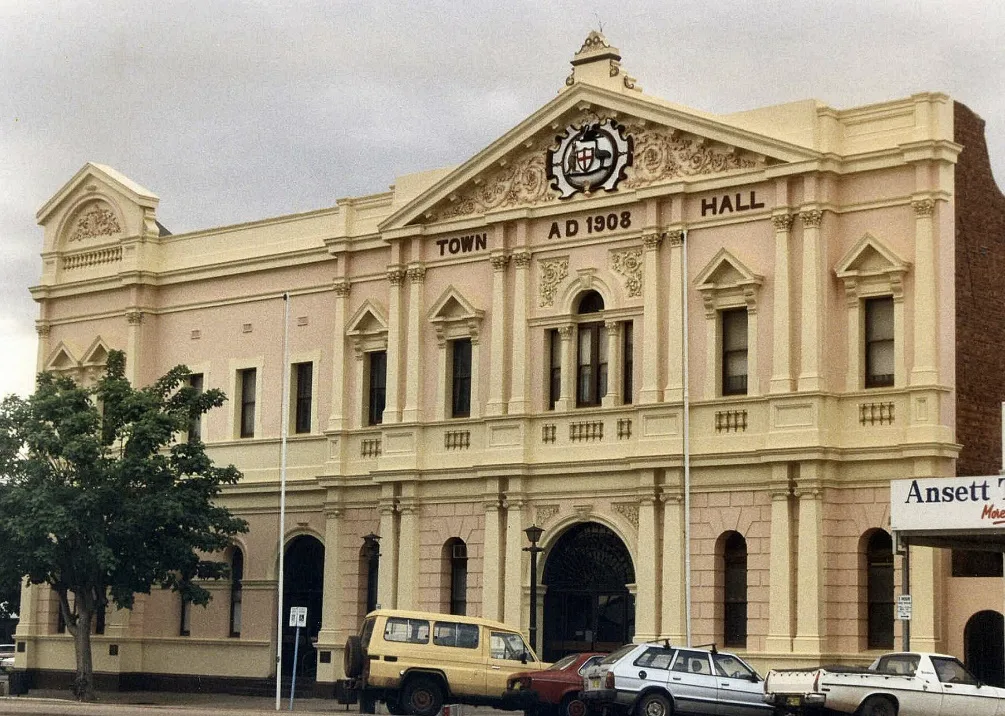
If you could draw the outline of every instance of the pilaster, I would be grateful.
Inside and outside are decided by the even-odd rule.
[[[381,421],[385,424],[399,423],[401,417],[401,405],[399,392],[401,380],[402,334],[401,317],[401,288],[407,272],[399,266],[389,268],[386,275],[389,283],[389,304],[386,369],[385,407]]]
[[[511,312],[512,318],[512,354],[510,375],[511,381],[510,395],[508,409],[508,414],[523,414],[530,410],[530,388],[528,356],[529,349],[527,316],[528,306],[528,282],[531,259],[530,250],[516,250],[512,255],[512,261],[515,268],[514,285],[514,293]]]
[[[407,325],[407,368],[402,376],[405,384],[405,405],[401,415],[402,422],[418,422],[420,415],[420,405],[423,370],[422,365],[422,328],[421,324],[423,313],[423,286],[426,269],[420,264],[414,263],[409,265],[407,272],[410,286]]]
[[[658,576],[656,545],[656,501],[651,486],[647,486],[640,499],[637,541],[637,559],[636,580],[637,587],[636,602],[636,620],[635,639],[639,641],[647,641],[656,639],[659,633]]]
[[[575,325],[568,325],[557,328],[561,344],[560,350],[561,354],[560,394],[555,406],[556,411],[572,410],[575,406],[575,374],[576,370],[575,359],[575,343],[573,339],[575,332]]]
[[[617,406],[622,404],[622,394],[623,377],[622,373],[623,357],[622,322],[608,319],[605,323],[608,345],[608,368],[607,393],[600,399],[603,407]]]
[[[937,556],[935,548],[912,546],[910,557],[910,584],[912,596],[912,616],[910,630],[911,649],[916,651],[937,652],[944,650],[939,638],[940,634],[939,614],[936,609],[936,604],[942,604],[940,572],[937,567]]]
[[[328,431],[340,431],[346,428],[344,412],[345,386],[345,336],[346,306],[352,283],[346,279],[335,280],[333,287],[335,296],[333,304],[334,322],[331,346],[332,362],[331,393],[331,407],[328,424]],[[356,384],[362,386],[362,381]]]
[[[792,609],[793,605],[792,518],[791,493],[788,486],[788,466],[784,464],[772,465],[773,484],[771,495],[770,556],[768,620],[768,632],[765,645],[767,651],[787,653],[793,649],[793,630]]]
[[[322,612],[322,625],[318,637],[318,649],[326,648],[336,651],[344,644],[349,632],[342,627],[343,576],[340,563],[342,543],[340,536],[340,509],[329,507],[324,512],[325,522],[324,585]],[[318,664],[318,681],[332,681],[345,676],[341,659],[332,659],[330,664]]]
[[[669,639],[672,644],[686,643],[687,636],[685,604],[685,590],[684,515],[683,496],[678,490],[664,490],[660,497],[664,504],[663,517],[663,537],[662,570],[660,603],[661,607],[660,639]]]
[[[504,571],[503,554],[501,550],[502,516],[500,501],[497,494],[486,495],[483,505],[485,513],[483,559],[483,581],[482,604],[483,617],[488,619],[503,620],[501,595]]]
[[[38,341],[36,359],[36,374],[44,372],[45,368],[45,364],[51,350],[50,341],[50,335],[51,325],[48,321],[42,320],[37,320],[35,325]]]
[[[125,315],[127,322],[126,361],[125,375],[131,384],[136,385],[139,377],[140,353],[140,347],[142,339],[142,328],[144,312],[133,309],[127,311]]]
[[[791,284],[789,259],[791,230],[794,218],[785,207],[772,217],[775,234],[774,291],[773,300],[773,331],[771,393],[790,393],[793,387],[791,361],[792,348],[791,343]],[[753,349],[756,353],[756,345]]]
[[[383,608],[393,609],[397,607],[397,568],[399,548],[399,543],[395,515],[395,506],[393,497],[387,494],[389,488],[393,489],[393,485],[387,484],[380,503],[380,518],[381,556],[378,567],[378,595],[377,602]]]
[[[938,383],[937,354],[938,341],[933,338],[939,335],[938,314],[938,290],[935,267],[934,217],[937,203],[927,196],[916,196],[912,202],[915,218],[915,236],[914,323],[913,327],[914,357],[910,383],[914,385],[930,385]]]
[[[670,266],[668,280],[668,314],[665,321],[666,331],[666,381],[663,399],[668,402],[683,402],[683,366],[682,353],[684,301],[683,254],[684,231],[680,229],[667,231],[666,235],[670,248]]]
[[[658,232],[643,234],[644,256],[644,275],[643,294],[644,298],[643,321],[643,357],[642,384],[638,401],[643,404],[659,402],[662,396],[659,385],[659,347],[660,343],[659,304],[659,247],[663,239],[663,234]]]
[[[807,654],[820,654],[823,648],[822,615],[823,602],[822,557],[824,550],[821,533],[822,519],[822,500],[820,487],[813,486],[812,474],[821,470],[820,466],[804,463],[801,467],[801,478],[810,472],[810,485],[797,487],[795,494],[798,501],[798,524],[797,607],[796,632],[793,642],[793,652]]]
[[[506,325],[507,321],[506,282],[506,268],[510,258],[506,253],[499,251],[493,253],[490,259],[493,273],[492,294],[492,332],[490,354],[489,394],[485,414],[491,416],[505,414],[507,409],[505,396],[507,375],[506,366]]]
[[[505,501],[507,525],[505,538],[504,621],[512,626],[522,628],[522,591],[523,525],[523,507],[525,503],[520,496],[507,496]]]
[[[801,369],[798,381],[798,391],[817,391],[823,389],[822,368],[822,325],[825,309],[825,300],[822,264],[826,252],[821,240],[822,234],[823,212],[811,204],[800,211],[803,228],[802,279],[802,294],[800,324],[801,328]]]
[[[399,502],[400,520],[399,531],[397,609],[418,609],[419,570],[419,515],[420,507],[413,498],[402,498]]]

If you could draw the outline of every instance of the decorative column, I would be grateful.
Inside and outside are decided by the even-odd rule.
[[[531,404],[529,398],[530,392],[528,356],[529,352],[527,316],[527,304],[529,269],[531,261],[531,252],[525,249],[513,252],[512,259],[515,269],[513,302],[511,307],[512,321],[512,351],[510,377],[511,382],[508,414],[522,414],[528,412]]]
[[[797,607],[796,634],[793,643],[793,652],[808,654],[820,654],[822,650],[823,568],[823,557],[824,547],[821,534],[822,510],[821,490],[813,485],[796,488],[795,494],[799,504],[798,521]],[[815,478],[821,466],[803,463],[801,467],[802,477],[809,473]]]
[[[485,415],[502,415],[506,413],[506,380],[507,376],[506,345],[507,304],[506,297],[506,267],[511,257],[501,251],[493,253],[490,259],[493,272],[492,295],[492,330],[490,356],[489,394]]]
[[[665,232],[670,246],[670,267],[668,281],[668,314],[665,321],[666,331],[666,381],[663,399],[668,402],[683,402],[683,360],[682,356],[683,326],[683,311],[686,310],[683,302],[682,289],[684,283],[683,268],[683,252],[684,232],[681,228]]]
[[[651,487],[647,487],[639,502],[636,581],[637,586],[636,603],[636,621],[635,638],[640,641],[650,641],[656,639],[659,631],[658,626],[659,611],[657,590],[658,580],[656,545],[656,513],[655,498]]]
[[[941,603],[944,596],[941,587],[935,549],[930,547],[912,546],[910,557],[910,589],[914,597],[912,601],[912,618],[910,624],[910,646],[913,651],[938,652],[939,618],[936,611],[936,604]]]
[[[386,424],[399,422],[401,418],[401,406],[399,392],[401,377],[401,358],[403,352],[401,318],[401,287],[407,273],[399,265],[388,270],[386,275],[389,282],[389,306],[387,347],[385,405],[382,422]]]
[[[786,212],[772,216],[775,233],[775,254],[774,271],[775,277],[773,301],[773,349],[772,372],[770,387],[770,393],[789,393],[792,389],[791,348],[791,317],[790,302],[791,288],[789,256],[789,242],[794,216]]]
[[[402,498],[399,502],[398,572],[397,609],[418,609],[419,569],[419,506],[413,498]]]
[[[125,375],[131,384],[136,385],[139,377],[140,349],[144,313],[138,310],[130,310],[125,313],[128,324],[126,346],[126,366]]]
[[[50,332],[51,326],[49,322],[44,320],[37,320],[35,326],[38,337],[38,341],[36,363],[36,375],[45,370],[45,364],[50,352]]]
[[[388,494],[383,494],[380,503],[380,531],[379,529],[381,556],[378,569],[378,596],[377,601],[380,607],[387,609],[397,608],[397,569],[399,546],[399,541],[396,527],[394,498]],[[385,493],[389,493],[388,488],[393,491],[393,485],[388,482],[385,486]]]
[[[332,365],[331,407],[328,425],[328,431],[342,431],[346,426],[344,421],[345,373],[345,334],[346,306],[351,287],[351,283],[346,279],[335,280],[333,287],[335,296],[334,305],[334,323],[331,347]],[[361,381],[358,385],[363,386]]]
[[[505,560],[503,617],[506,623],[519,628],[523,627],[522,614],[522,577],[523,541],[525,537],[523,530],[523,517],[522,510],[524,503],[523,498],[513,495],[506,498],[504,504],[507,510],[507,523],[505,539]]]
[[[685,596],[684,514],[683,495],[678,489],[664,490],[660,497],[664,504],[663,531],[662,577],[660,581],[662,590],[659,600],[661,606],[660,639],[669,639],[672,644],[686,643],[687,633],[686,623]]]
[[[644,270],[643,293],[644,298],[643,321],[643,357],[642,384],[639,396],[639,403],[655,403],[661,400],[661,392],[658,384],[659,376],[659,346],[660,342],[659,319],[659,246],[663,239],[663,233],[655,232],[643,234],[644,254]]]
[[[497,494],[485,496],[484,506],[485,514],[484,528],[482,606],[483,618],[503,621],[504,616],[501,609],[502,583],[504,568],[501,550],[502,518],[500,501]]]
[[[917,196],[911,203],[915,214],[915,292],[913,333],[914,339],[914,355],[910,385],[930,385],[938,383],[937,360],[938,334],[938,291],[935,267],[934,229],[933,223],[936,204],[931,198]]]
[[[623,368],[623,356],[622,323],[616,320],[606,320],[605,325],[607,334],[608,352],[608,365],[607,392],[601,399],[602,407],[608,407],[622,405]]]
[[[575,353],[575,345],[573,338],[575,331],[575,325],[566,325],[558,328],[561,345],[561,360],[560,393],[559,399],[556,401],[555,410],[559,411],[572,410],[575,406],[575,380],[576,376]]]
[[[825,310],[823,277],[824,273],[822,269],[825,253],[821,244],[821,229],[823,212],[814,208],[803,209],[800,214],[803,224],[802,298],[800,323],[801,329],[801,370],[798,381],[798,390],[803,391],[816,391],[822,389],[821,365],[822,361],[822,340],[821,329]]]
[[[344,643],[349,633],[345,630],[339,630],[344,602],[342,571],[340,563],[341,554],[340,519],[341,512],[339,508],[326,506],[324,511],[325,525],[322,618],[322,625],[318,637],[318,649],[327,648],[335,650]],[[345,676],[342,670],[342,660],[332,659],[330,665],[326,668],[319,664],[319,680],[331,681]],[[322,668],[325,672],[322,678]]]
[[[411,264],[407,271],[410,287],[407,323],[407,368],[402,374],[405,384],[405,405],[402,414],[402,422],[418,422],[420,415],[420,403],[423,371],[422,366],[421,334],[422,330],[421,324],[423,313],[423,285],[426,268],[420,264]]]
[[[770,554],[768,621],[768,632],[766,640],[766,651],[788,653],[792,651],[793,638],[792,627],[793,588],[792,541],[792,519],[791,494],[788,485],[788,467],[785,463],[772,466],[774,486],[771,493]]]

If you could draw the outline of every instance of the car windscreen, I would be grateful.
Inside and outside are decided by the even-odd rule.
[[[626,644],[615,651],[611,653],[600,662],[602,664],[611,664],[617,661],[630,652],[639,646],[635,644]]]
[[[566,668],[578,659],[578,654],[571,654],[552,664],[547,670],[561,670]]]

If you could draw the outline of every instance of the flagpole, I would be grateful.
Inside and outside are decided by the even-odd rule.
[[[685,606],[686,646],[692,646],[692,630],[691,621],[692,605],[691,544],[690,456],[689,433],[689,377],[688,362],[689,358],[688,341],[688,308],[687,299],[688,273],[687,232],[685,229],[682,233],[682,311],[683,315],[682,326],[683,396],[683,450],[684,474],[683,478],[684,506]]]
[[[281,399],[282,411],[280,423],[281,427],[280,495],[280,504],[278,538],[278,555],[277,632],[275,710],[280,710],[281,705],[282,647],[284,572],[284,546],[286,490],[287,440],[289,416],[289,384],[290,372],[288,367],[289,359],[289,293],[283,292],[284,308],[283,354]]]

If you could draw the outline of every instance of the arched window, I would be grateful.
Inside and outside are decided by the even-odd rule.
[[[468,570],[468,562],[466,544],[460,538],[455,538],[448,541],[444,547],[444,558],[449,577],[449,614],[466,615],[467,578]]]
[[[747,545],[743,536],[736,532],[730,532],[723,542],[723,624],[724,644],[729,647],[745,648],[747,641]]]
[[[894,645],[894,571],[891,535],[882,530],[876,530],[869,538],[866,549],[867,628],[867,646],[871,649],[891,649]]]
[[[581,322],[578,324],[577,341],[577,373],[576,402],[577,406],[591,406],[600,405],[602,397],[607,394],[607,362],[608,350],[607,329],[603,320]],[[579,298],[577,312],[580,316],[602,312],[604,308],[603,298],[597,291],[586,291]]]
[[[242,551],[234,546],[231,561],[231,591],[229,631],[230,637],[240,637],[241,633],[242,614],[244,561]]]

